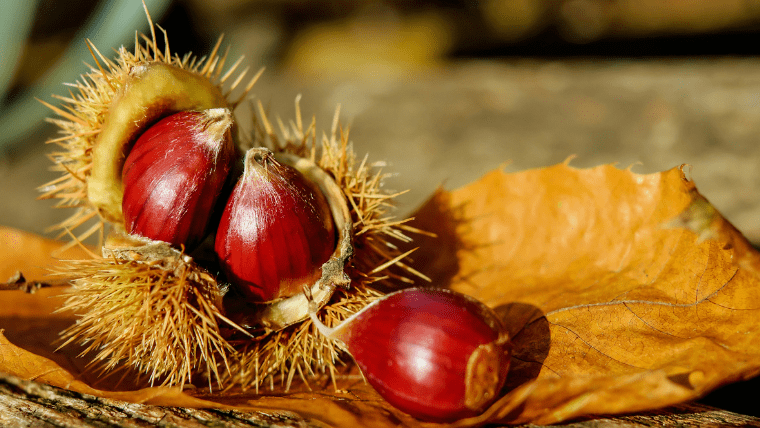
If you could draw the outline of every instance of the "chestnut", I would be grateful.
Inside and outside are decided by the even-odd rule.
[[[411,288],[388,294],[371,303],[334,328],[327,328],[316,316],[316,309],[310,310],[310,316],[321,332],[329,338],[342,342],[361,370],[367,380],[384,399],[397,408],[419,419],[440,422],[446,422],[477,415],[496,399],[505,381],[510,359],[507,332],[499,319],[491,309],[473,298],[447,289],[425,288]]]
[[[264,148],[253,148],[246,153],[243,174],[230,195],[217,230],[215,249],[223,271],[230,282],[238,287],[253,301],[266,302],[299,294],[303,286],[315,283],[322,275],[321,268],[336,248],[336,232],[328,202],[317,186],[311,183],[295,168],[277,161],[272,152]]]
[[[232,121],[231,112],[224,107],[197,112],[182,112],[171,115],[157,122],[140,135],[132,147],[124,163],[122,178],[124,193],[122,204],[125,228],[128,233],[169,243],[176,247],[184,246],[191,250],[208,235],[210,220],[217,200],[222,192],[235,158],[235,148],[230,135]]]

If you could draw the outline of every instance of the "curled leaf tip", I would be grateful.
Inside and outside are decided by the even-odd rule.
[[[691,164],[687,164],[686,163],[679,165],[678,169],[680,170],[682,179],[687,182],[693,182],[692,178],[691,178],[693,167]]]
[[[565,166],[570,166],[570,164],[573,160],[577,158],[577,154],[572,154],[565,158],[565,160],[561,163]]]
[[[643,166],[643,164],[641,161],[637,161],[632,163],[625,169],[625,170],[629,172],[634,173],[633,170],[634,167],[639,166]]]

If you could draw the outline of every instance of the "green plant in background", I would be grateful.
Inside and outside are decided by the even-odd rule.
[[[49,100],[50,93],[61,93],[61,82],[72,82],[79,78],[83,62],[91,61],[91,55],[82,39],[91,39],[96,46],[109,46],[132,45],[135,35],[132,29],[144,29],[148,26],[143,9],[144,4],[155,18],[161,17],[172,2],[163,0],[101,0],[84,26],[74,37],[71,44],[61,56],[59,61],[33,86],[11,100],[7,99],[7,93],[13,81],[13,76],[22,54],[25,42],[31,30],[39,4],[39,0],[12,0],[3,4],[3,13],[0,13],[0,131],[0,158],[4,157],[9,151],[20,148],[20,143],[43,123],[49,112],[37,99]]]

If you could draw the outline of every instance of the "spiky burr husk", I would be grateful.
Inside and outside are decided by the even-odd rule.
[[[62,333],[63,346],[80,340],[85,347],[82,354],[95,353],[93,359],[103,371],[114,369],[122,362],[149,376],[149,383],[181,385],[192,380],[194,374],[205,374],[209,381],[220,379],[219,367],[227,368],[227,355],[235,351],[221,333],[220,322],[232,323],[226,320],[216,303],[220,298],[215,279],[192,261],[179,255],[149,261],[120,259],[113,257],[68,262],[62,273],[68,275],[75,271],[77,276],[61,310],[82,314],[76,323]]]
[[[93,168],[93,153],[96,148],[99,135],[104,128],[110,110],[131,75],[142,66],[153,64],[164,64],[206,80],[209,86],[216,87],[232,111],[241,102],[252,88],[263,69],[253,77],[239,95],[233,99],[231,95],[243,80],[249,69],[245,69],[230,83],[230,78],[238,71],[242,58],[237,61],[222,74],[228,54],[219,52],[222,41],[221,37],[209,55],[200,59],[190,54],[181,57],[170,52],[167,33],[163,31],[165,48],[161,50],[157,43],[154,26],[148,15],[151,26],[151,37],[141,34],[136,35],[134,52],[122,47],[118,50],[118,57],[113,61],[105,58],[88,39],[87,43],[96,65],[90,67],[90,71],[70,86],[69,96],[53,96],[64,104],[60,107],[41,101],[60,117],[48,121],[58,126],[60,136],[46,141],[61,148],[47,155],[53,162],[52,170],[62,173],[60,177],[45,184],[39,188],[42,193],[39,199],[58,199],[56,207],[77,209],[75,213],[64,221],[51,227],[51,231],[60,231],[59,238],[68,234],[76,236],[69,245],[85,240],[96,233],[100,235],[99,243],[103,243],[106,222],[115,223],[113,218],[105,219],[92,200],[88,187]]]
[[[63,333],[65,343],[80,342],[96,363],[109,370],[121,364],[135,367],[156,383],[178,386],[204,376],[207,383],[256,389],[279,376],[289,384],[297,373],[300,379],[335,374],[342,350],[316,333],[310,321],[299,322],[284,329],[251,337],[227,317],[218,292],[225,286],[189,256],[167,252],[145,258],[143,252],[124,252],[64,263],[58,273],[72,278],[73,286],[62,309],[79,315],[77,323]],[[319,314],[327,325],[335,324],[381,295],[376,285],[389,280],[411,283],[412,277],[427,278],[404,263],[410,252],[401,251],[392,241],[410,242],[408,234],[421,232],[405,224],[409,220],[396,220],[388,211],[396,195],[381,188],[386,175],[379,166],[357,158],[348,139],[348,131],[341,129],[336,118],[329,132],[318,136],[314,118],[305,129],[297,101],[295,119],[287,126],[281,121],[276,132],[259,103],[258,114],[251,117],[253,132],[242,146],[266,146],[276,152],[291,153],[314,161],[335,180],[347,200],[354,229],[354,258],[346,270],[352,281],[349,289],[339,289]],[[218,55],[219,42],[207,58],[171,55],[165,32],[166,48],[160,51],[153,30],[150,37],[138,36],[134,53],[121,48],[115,61],[107,60],[90,44],[97,65],[72,86],[78,93],[62,98],[63,107],[48,105],[60,118],[51,120],[59,126],[62,137],[48,141],[63,148],[49,156],[63,176],[42,186],[43,198],[57,198],[59,207],[73,207],[77,212],[55,228],[72,237],[71,246],[110,226],[117,231],[122,229],[117,218],[100,215],[102,211],[90,198],[88,185],[93,167],[92,153],[114,100],[135,67],[158,63],[181,69],[214,82],[234,109],[256,81],[256,75],[234,101],[228,94],[242,82],[244,71],[223,92],[221,88],[238,68],[239,61],[222,74],[226,55]]]
[[[311,321],[307,320],[255,340],[247,340],[236,343],[237,352],[234,360],[230,361],[230,367],[222,382],[230,388],[236,387],[244,391],[253,389],[257,394],[276,383],[289,390],[294,380],[301,380],[308,385],[310,379],[330,379],[334,386],[340,367],[351,361],[345,358],[345,349],[341,344],[329,340],[320,334]],[[320,314],[330,326],[334,326],[382,295],[379,291],[361,284],[355,284],[350,291],[339,289],[330,303],[323,307]]]

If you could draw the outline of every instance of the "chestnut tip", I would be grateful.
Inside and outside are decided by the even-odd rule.
[[[233,116],[230,109],[223,107],[207,109],[202,112],[203,117],[200,123],[203,130],[214,138],[220,140],[231,130],[233,123]]]

